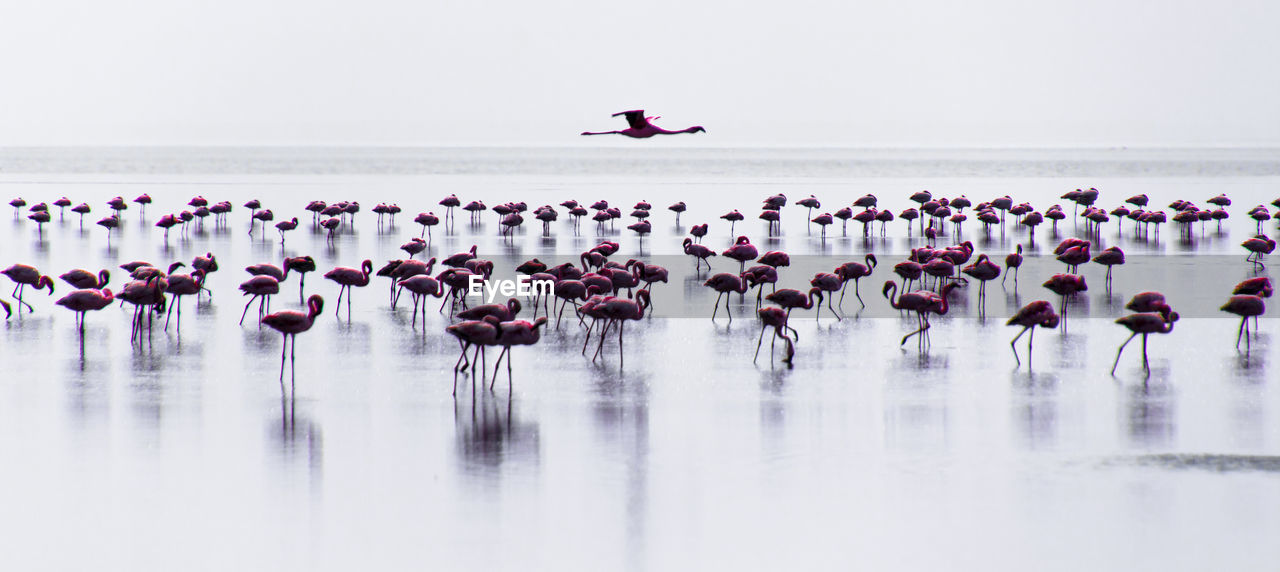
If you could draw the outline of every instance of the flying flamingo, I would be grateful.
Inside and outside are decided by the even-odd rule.
[[[498,324],[498,334],[495,343],[503,347],[497,359],[493,376],[490,386],[491,391],[497,378],[503,357],[506,356],[508,368],[509,392],[512,387],[511,347],[517,345],[534,345],[540,340],[540,330],[548,321],[547,316],[540,316],[532,322],[521,320],[502,322]]]
[[[786,343],[786,350],[783,362],[790,365],[795,352],[792,340],[785,333],[788,327],[786,311],[780,308],[772,307],[758,309],[757,313],[761,323],[761,331],[753,363],[758,359],[758,355],[761,348],[765,330],[769,327],[774,327],[771,345],[771,364],[777,338],[782,338]]]
[[[854,261],[845,263],[835,269],[834,274],[840,277],[842,281],[841,293],[839,305],[842,307],[843,298],[848,281],[855,281],[855,296],[860,301],[861,306],[865,308],[865,304],[860,297],[859,286],[859,282],[862,277],[871,276],[877,264],[877,260],[874,254],[867,253],[864,259],[866,264],[861,263]]]
[[[16,285],[12,294],[17,300],[19,304],[19,311],[24,304],[30,312],[34,312],[32,306],[23,300],[23,293],[25,286],[30,285],[37,290],[47,287],[51,296],[54,292],[54,283],[49,276],[40,274],[35,268],[27,265],[15,264],[0,272],[10,278]]]
[[[744,273],[743,275],[737,275],[730,273],[721,273],[714,275],[704,282],[704,286],[710,287],[718,292],[718,296],[714,308],[712,319],[714,320],[716,316],[721,298],[733,292],[744,294],[748,288],[748,282]],[[726,311],[730,321],[733,319],[729,308],[729,301],[726,297],[725,303]]]
[[[1131,336],[1121,345],[1117,353],[1116,360],[1111,371],[1113,377],[1124,347],[1138,334],[1143,334],[1143,360],[1144,370],[1149,374],[1150,370],[1147,355],[1147,338],[1149,334],[1154,333],[1166,334],[1172,332],[1174,324],[1179,318],[1178,314],[1174,312],[1166,305],[1161,308],[1159,312],[1137,313],[1117,319],[1116,323],[1123,325],[1132,332]]]
[[[331,270],[324,275],[325,278],[335,281],[341,285],[338,300],[336,307],[340,309],[343,292],[347,293],[348,320],[350,321],[351,287],[356,286],[363,287],[368,285],[370,275],[373,269],[371,260],[366,259],[362,263],[360,270],[347,267],[338,267]],[[337,311],[334,316],[338,316]]]
[[[65,307],[76,313],[76,320],[81,340],[84,335],[84,320],[86,312],[100,310],[110,305],[114,298],[110,289],[79,289],[68,294],[54,303]]]
[[[252,296],[242,312],[240,323],[242,325],[249,306],[255,301],[259,301],[259,319],[260,323],[265,312],[269,311],[269,298],[279,292],[279,281],[272,276],[263,274],[255,276],[239,285],[239,289],[247,296]]]
[[[611,116],[616,117],[622,114],[630,126],[626,129],[618,131],[592,132],[582,131],[581,135],[619,134],[634,138],[646,138],[661,134],[674,134],[706,132],[702,126],[695,126],[676,131],[672,131],[660,128],[650,122],[660,117],[646,117],[643,110],[632,110],[615,113]]]
[[[1248,324],[1250,316],[1255,318],[1265,313],[1265,303],[1260,296],[1244,294],[1238,294],[1230,297],[1227,303],[1219,309],[1242,317],[1241,325],[1238,333],[1236,349],[1238,350],[1240,341],[1243,335],[1246,345],[1246,357],[1249,353],[1249,336],[1250,332]]]
[[[312,295],[307,301],[308,310],[306,314],[297,311],[287,310],[273,313],[261,318],[261,323],[281,333],[283,337],[280,378],[281,390],[284,391],[283,377],[285,358],[285,350],[289,340],[292,336],[294,342],[289,355],[291,366],[291,392],[296,392],[296,335],[309,330],[312,326],[316,317],[320,315],[323,309],[324,301],[320,295]]]
[[[1031,370],[1034,335],[1034,328],[1038,326],[1051,329],[1056,328],[1059,323],[1060,318],[1054,311],[1051,302],[1041,300],[1028,303],[1005,323],[1010,326],[1019,326],[1023,328],[1015,338],[1011,341],[1010,345],[1018,365],[1020,366],[1020,359],[1016,350],[1016,341],[1029,330],[1031,331],[1028,344],[1028,366]]]

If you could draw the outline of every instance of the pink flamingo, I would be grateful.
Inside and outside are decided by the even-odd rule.
[[[352,293],[351,288],[355,286],[362,287],[367,286],[373,269],[371,260],[366,259],[362,262],[360,270],[347,267],[336,267],[323,276],[340,284],[340,290],[336,307],[340,309],[343,293],[346,292],[347,296],[348,320],[350,321],[351,308],[350,310]],[[335,316],[339,315],[335,310]]]
[[[255,301],[259,301],[259,316],[260,326],[263,315],[269,311],[269,301],[271,296],[279,293],[279,280],[269,275],[258,275],[238,285],[244,296],[252,296],[242,312],[241,326],[247,313],[247,309]]]
[[[776,285],[778,278],[776,268],[766,265],[760,264],[747,269],[745,273],[748,283],[749,288],[757,288],[756,308],[759,309],[762,304],[763,288],[764,283],[772,285],[772,290],[776,292]]]
[[[840,277],[831,273],[818,273],[810,280],[810,285],[819,289],[825,293],[833,293],[842,289],[845,281]],[[835,311],[831,304],[831,297],[827,297],[827,305],[832,314],[840,321],[843,319],[841,315]],[[820,316],[820,309],[815,314],[815,320]]]
[[[758,355],[761,348],[765,330],[769,327],[774,327],[771,345],[771,364],[776,344],[776,340],[780,337],[786,342],[786,350],[783,362],[790,365],[795,352],[793,342],[785,333],[788,328],[786,311],[781,308],[771,307],[757,309],[757,314],[761,323],[761,332],[758,342],[753,363],[758,359]]]
[[[674,134],[706,132],[702,126],[694,126],[676,131],[672,131],[660,128],[650,122],[660,117],[646,117],[643,110],[632,110],[615,113],[611,117],[624,116],[630,126],[626,129],[618,131],[592,132],[583,131],[581,135],[619,134],[634,138],[646,138],[661,134],[667,135]]]
[[[203,287],[205,276],[204,271],[198,269],[189,274],[172,274],[168,275],[166,291],[171,295],[172,300],[166,312],[165,330],[167,331],[169,320],[169,314],[176,305],[177,309],[177,329],[181,329],[181,297],[188,295],[197,295]]]
[[[1112,282],[1112,270],[1114,265],[1123,265],[1125,262],[1125,256],[1123,251],[1117,246],[1111,246],[1092,258],[1092,261],[1103,265],[1107,268],[1105,280],[1106,287],[1109,292]]]
[[[761,220],[764,220],[768,222],[767,232],[770,237],[780,233],[780,213],[778,210],[766,209],[757,217]],[[825,238],[825,225],[823,228],[824,232],[823,235]]]
[[[735,209],[721,216],[720,218],[731,222],[731,230],[730,235],[733,235],[736,222],[744,220],[746,218],[736,209]],[[691,234],[697,235],[691,232]]]
[[[1028,344],[1028,362],[1029,370],[1031,369],[1034,335],[1034,328],[1038,326],[1051,329],[1057,327],[1060,318],[1054,311],[1051,302],[1040,300],[1026,305],[1007,321],[1006,325],[1013,326],[1019,326],[1023,328],[1015,338],[1011,341],[1010,345],[1018,365],[1020,366],[1020,359],[1016,350],[1016,341],[1029,330],[1031,331]]]
[[[616,325],[618,329],[620,360],[620,370],[624,365],[623,339],[625,320],[631,320],[638,321],[643,319],[647,308],[651,306],[650,294],[648,290],[641,289],[636,292],[635,300],[616,297],[609,298],[600,303],[599,312],[607,320],[600,334],[600,340],[596,354],[597,358],[602,351],[608,330],[611,326]]]
[[[894,309],[915,311],[920,328],[904,336],[900,345],[905,345],[906,341],[912,336],[920,334],[920,349],[923,350],[928,338],[927,332],[931,327],[928,314],[933,313],[939,315],[945,315],[949,310],[948,298],[951,291],[964,283],[958,280],[944,285],[938,293],[925,290],[907,293],[902,293],[895,301],[894,297],[897,293],[897,284],[892,281],[887,281],[882,292],[887,298]]]
[[[446,207],[446,219],[451,222],[453,218],[453,209],[462,205],[456,194],[452,194],[442,200],[437,204]]]
[[[400,246],[400,249],[409,254],[413,259],[418,254],[426,250],[427,246],[427,242],[421,238],[417,237],[412,237],[410,241]]]
[[[135,305],[132,325],[131,342],[140,340],[143,327],[143,316],[147,318],[146,328],[150,335],[153,315],[147,313],[150,306],[157,314],[165,311],[165,299],[164,292],[167,286],[167,279],[159,274],[153,274],[144,280],[137,280],[127,283],[116,297],[124,302],[128,302]]]
[[[483,357],[484,350],[487,346],[496,345],[499,332],[499,322],[496,318],[489,317],[484,321],[465,321],[446,327],[446,332],[457,338],[462,349],[460,357],[455,364],[454,373],[453,395],[456,395],[457,378],[460,371],[464,372],[470,366],[472,361],[479,362]],[[475,353],[472,360],[467,360],[466,351],[475,345]],[[480,370],[483,376],[484,366],[473,368],[473,373]]]
[[[1061,297],[1061,302],[1059,310],[1064,333],[1066,328],[1067,314],[1066,310],[1069,299],[1079,292],[1087,291],[1087,285],[1084,276],[1072,274],[1055,274],[1047,281],[1042,285]]]
[[[710,287],[719,293],[714,307],[712,319],[714,320],[718,312],[718,309],[721,298],[726,298],[725,303],[726,311],[730,321],[733,319],[729,307],[729,301],[726,295],[734,292],[745,294],[748,288],[748,282],[744,273],[743,275],[737,275],[730,273],[721,273],[714,275],[704,282],[704,286]]]
[[[281,390],[284,391],[283,379],[285,358],[285,350],[291,337],[294,341],[289,356],[291,367],[291,391],[296,392],[296,338],[297,334],[308,331],[313,325],[316,317],[320,315],[323,309],[324,301],[320,295],[312,295],[307,301],[307,313],[289,310],[273,313],[261,318],[261,323],[281,333],[283,337],[280,378]]]
[[[10,278],[16,285],[12,294],[17,300],[19,304],[19,311],[24,304],[30,312],[34,312],[32,306],[23,300],[23,292],[26,286],[30,285],[37,290],[47,287],[51,296],[54,292],[54,283],[49,276],[40,274],[35,268],[27,265],[15,264],[0,272]]]
[[[83,228],[84,215],[91,212],[91,207],[86,203],[81,203],[71,208],[72,212],[76,213],[80,215],[79,226],[82,230]]]
[[[1117,319],[1116,323],[1124,326],[1132,332],[1130,337],[1121,345],[1117,353],[1116,360],[1111,371],[1113,377],[1124,347],[1136,336],[1142,333],[1143,339],[1143,360],[1144,370],[1149,374],[1150,370],[1147,355],[1147,338],[1149,334],[1154,333],[1168,334],[1172,332],[1174,324],[1180,317],[1166,305],[1161,307],[1159,312],[1141,313],[1136,313]]]
[[[1023,257],[1022,253],[1023,249],[1022,245],[1018,244],[1016,248],[1016,252],[1008,254],[1005,260],[1006,264],[1005,265],[1007,270],[1011,270],[1015,280],[1015,292],[1018,281],[1018,270],[1023,262]],[[1005,272],[1005,279],[1007,279],[1009,272]],[[1002,278],[1002,287],[1005,282]]]
[[[985,283],[1000,275],[1001,271],[1000,267],[990,261],[989,256],[985,253],[980,255],[976,262],[965,267],[962,272],[967,275],[980,281],[979,292],[980,312],[985,314]]]
[[[695,225],[690,228],[690,234],[696,242],[700,243],[702,238],[705,237],[709,229],[707,222],[700,225]]]
[[[751,245],[747,236],[739,236],[734,245],[722,252],[722,256],[735,260],[740,262],[740,273],[745,271],[745,262],[754,260],[758,256],[758,251],[755,246]]]
[[[680,225],[680,215],[688,209],[684,201],[680,201],[669,206],[668,209],[676,213],[676,226],[679,227]]]
[[[1251,253],[1245,259],[1254,265],[1255,270],[1261,269],[1265,269],[1265,265],[1262,264],[1261,260],[1264,256],[1273,252],[1276,246],[1276,242],[1268,237],[1261,234],[1246,240],[1241,245]]]
[[[695,257],[695,273],[700,269],[701,265],[705,263],[710,271],[711,266],[707,258],[716,256],[715,252],[706,246],[699,244],[695,244],[691,238],[685,238],[683,242],[683,249],[685,254]]]
[[[420,213],[415,217],[414,222],[420,224],[423,228],[419,238],[425,237],[430,240],[429,234],[431,227],[438,225],[440,223],[440,219],[432,212],[427,212],[425,213]]]
[[[245,268],[246,272],[254,276],[269,276],[280,282],[286,281],[288,273],[288,268],[282,269],[275,265],[267,263],[259,263]]]
[[[513,321],[522,308],[520,301],[516,298],[510,298],[507,304],[490,304],[478,305],[457,313],[456,316],[464,320],[483,320],[484,317],[492,315],[498,318],[500,322]]]
[[[81,340],[84,335],[84,319],[87,312],[100,310],[110,305],[114,298],[110,289],[78,289],[54,302],[71,310],[76,313],[76,320]]]
[[[284,264],[286,271],[292,271],[298,274],[299,278],[299,299],[301,304],[304,295],[305,279],[305,274],[316,270],[316,265],[314,259],[308,255],[296,257],[288,257],[284,259]]]
[[[1090,260],[1090,243],[1086,243],[1070,247],[1057,256],[1057,260],[1067,265],[1069,273],[1074,274],[1078,273],[1078,266]]]
[[[477,246],[473,245],[468,251],[457,253],[445,258],[441,262],[442,265],[456,268],[463,267],[467,261],[476,258]]]
[[[1223,311],[1231,313],[1241,317],[1242,321],[1237,338],[1237,351],[1242,335],[1246,344],[1246,357],[1249,353],[1249,318],[1259,316],[1265,313],[1265,301],[1259,296],[1244,294],[1232,295],[1227,303],[1220,308]]]
[[[512,380],[511,347],[518,345],[534,345],[540,340],[540,330],[548,321],[547,317],[541,315],[532,322],[521,320],[501,322],[498,326],[498,333],[495,342],[503,347],[497,359],[493,376],[491,380],[490,389],[492,390],[497,378],[503,357],[507,358],[509,386],[509,392],[512,388]]]
[[[768,301],[774,303],[786,310],[788,323],[790,312],[794,309],[811,309],[815,307],[814,296],[818,298],[817,304],[819,308],[824,298],[821,288],[813,287],[808,290],[807,294],[798,290],[787,288],[779,289],[764,297]],[[798,331],[788,326],[792,332],[798,342]]]
[[[285,232],[295,230],[298,225],[298,218],[293,216],[291,220],[278,222],[275,226],[279,231],[281,238],[281,245],[283,246],[285,242]]]
[[[908,260],[894,265],[894,273],[900,276],[903,280],[902,291],[906,291],[914,281],[919,280],[923,274],[923,267],[919,262],[912,260]]]
[[[96,275],[89,271],[81,269],[74,269],[59,276],[60,279],[78,289],[100,289],[105,288],[110,278],[110,273],[108,269],[103,269]]]
[[[843,299],[848,280],[855,282],[855,295],[863,308],[865,304],[861,298],[858,286],[861,278],[871,276],[877,264],[877,260],[874,254],[867,253],[864,258],[866,264],[854,261],[845,263],[841,265],[834,270],[834,274],[842,279],[842,283],[840,301],[838,305],[842,306]]]
[[[396,284],[401,288],[406,289],[411,292],[414,305],[411,326],[416,326],[416,320],[418,312],[420,298],[425,329],[426,313],[426,297],[431,295],[441,299],[444,294],[444,287],[440,282],[430,275],[420,274],[401,280]]]

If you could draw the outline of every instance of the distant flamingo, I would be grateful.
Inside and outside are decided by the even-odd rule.
[[[426,237],[430,240],[429,235],[431,227],[438,225],[440,223],[440,219],[432,212],[427,212],[425,213],[420,213],[414,218],[414,222],[420,224],[423,228],[419,238]]]
[[[782,361],[787,364],[791,364],[795,352],[793,341],[785,334],[788,328],[786,311],[776,307],[767,307],[756,310],[761,323],[761,332],[758,342],[753,363],[758,359],[758,355],[761,348],[765,330],[769,327],[774,327],[771,345],[771,364],[777,339],[782,338],[786,343],[785,355]]]
[[[1143,334],[1143,365],[1146,372],[1150,372],[1149,364],[1147,356],[1147,338],[1149,334],[1154,333],[1166,334],[1172,332],[1174,323],[1179,319],[1179,315],[1167,306],[1163,306],[1158,313],[1136,313],[1117,319],[1116,323],[1124,326],[1132,332],[1131,336],[1120,346],[1111,373],[1113,376],[1124,348],[1136,335]]]
[[[1248,324],[1250,316],[1255,318],[1265,313],[1265,303],[1261,297],[1247,294],[1232,295],[1227,303],[1219,309],[1234,314],[1243,318],[1238,332],[1236,348],[1238,351],[1240,340],[1243,335],[1246,345],[1246,356],[1249,352],[1249,342],[1250,332]]]
[[[70,293],[54,302],[71,310],[76,313],[76,320],[81,340],[84,335],[84,319],[87,312],[100,310],[110,305],[114,298],[110,289],[80,289]]]
[[[744,220],[746,218],[736,209],[735,209],[721,216],[720,218],[731,222],[731,228],[730,235],[733,235],[736,222]],[[697,235],[691,232],[691,234]]]
[[[291,366],[291,392],[296,392],[296,335],[309,330],[313,326],[315,318],[323,312],[324,299],[319,295],[312,295],[307,301],[307,313],[289,310],[273,313],[261,318],[261,323],[281,333],[283,337],[280,378],[281,390],[284,391],[283,378],[285,358],[285,350],[289,340],[292,336],[293,345],[289,355]]]
[[[676,226],[679,227],[680,225],[680,215],[688,209],[684,201],[680,201],[669,206],[668,209],[676,213]]]
[[[40,274],[38,270],[28,265],[16,264],[0,272],[17,284],[11,296],[15,297],[19,305],[20,314],[22,306],[26,306],[29,312],[33,312],[34,308],[23,300],[23,292],[28,284],[37,290],[48,287],[49,295],[54,293],[54,281],[49,276]]]
[[[1029,330],[1031,331],[1028,344],[1028,365],[1030,371],[1032,362],[1034,333],[1034,328],[1038,326],[1051,329],[1058,326],[1060,318],[1054,311],[1051,302],[1040,300],[1026,305],[1007,321],[1006,325],[1013,326],[1019,326],[1023,328],[1019,333],[1010,343],[1011,348],[1020,367],[1020,359],[1016,350],[1016,341]]]
[[[350,319],[352,294],[350,289],[354,286],[364,287],[368,285],[370,275],[372,271],[372,260],[363,260],[360,270],[347,267],[336,267],[323,276],[340,284],[340,289],[338,301],[334,306],[340,310],[343,293],[347,294],[348,321]],[[335,316],[339,315],[335,310]]]
[[[612,117],[624,116],[630,126],[626,129],[618,131],[592,132],[582,131],[581,135],[619,134],[634,138],[646,138],[661,134],[674,134],[706,132],[702,126],[695,126],[676,131],[671,131],[657,127],[650,122],[659,117],[646,117],[643,110],[632,110],[613,114]]]

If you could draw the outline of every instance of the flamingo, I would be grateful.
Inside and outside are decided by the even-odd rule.
[[[516,298],[510,298],[507,304],[487,304],[475,306],[463,311],[457,313],[456,316],[464,320],[482,320],[487,316],[491,315],[497,317],[500,322],[513,321],[522,308],[520,301]]]
[[[306,273],[316,271],[316,265],[314,259],[308,255],[297,257],[289,257],[284,259],[284,264],[286,271],[290,270],[299,274],[299,289],[300,303],[302,302],[305,283],[305,277]]]
[[[1033,350],[1034,328],[1038,326],[1051,329],[1056,328],[1059,323],[1060,317],[1054,311],[1051,303],[1043,300],[1037,300],[1026,305],[1007,321],[1006,325],[1013,326],[1019,326],[1023,328],[1019,333],[1010,343],[1011,348],[1020,367],[1020,359],[1016,350],[1016,341],[1029,330],[1031,331],[1028,344],[1028,365],[1030,370]]]
[[[401,245],[399,248],[409,254],[413,259],[418,254],[426,250],[427,246],[427,242],[421,238],[417,237],[412,237],[409,242]]]
[[[177,308],[178,322],[176,327],[180,330],[181,323],[181,296],[190,295],[197,295],[203,288],[205,274],[204,270],[196,269],[190,274],[168,274],[167,283],[165,290],[172,295],[172,303],[168,304],[166,312],[165,330],[167,331],[169,320],[169,315],[175,305]]]
[[[787,364],[791,364],[795,352],[793,342],[785,333],[788,327],[786,311],[781,308],[769,307],[757,309],[757,314],[761,323],[761,331],[753,363],[757,361],[766,328],[774,327],[771,346],[771,364],[777,338],[782,338],[786,343],[786,349],[785,356],[782,361]]]
[[[615,113],[611,117],[624,116],[630,126],[626,129],[618,131],[590,132],[584,131],[581,135],[592,135],[619,134],[634,138],[646,138],[661,134],[667,135],[676,134],[706,132],[702,126],[694,126],[676,131],[672,131],[660,128],[650,122],[659,117],[646,117],[643,110],[632,110]]]
[[[1173,331],[1174,324],[1179,318],[1178,314],[1174,312],[1166,305],[1160,308],[1159,312],[1136,313],[1117,319],[1116,323],[1124,326],[1132,332],[1130,337],[1120,346],[1111,372],[1113,376],[1124,348],[1138,333],[1143,335],[1143,360],[1144,370],[1149,373],[1150,371],[1147,355],[1147,338],[1149,334],[1154,333],[1168,334]]]
[[[110,305],[114,298],[110,289],[78,289],[64,296],[54,303],[63,306],[76,313],[76,319],[79,330],[80,338],[83,339],[84,333],[84,319],[87,312],[100,310]]]
[[[874,254],[867,253],[864,258],[866,264],[861,263],[854,261],[845,263],[835,269],[834,274],[840,277],[842,281],[841,293],[839,305],[842,307],[843,298],[848,281],[855,281],[855,297],[859,300],[861,307],[865,307],[865,302],[861,299],[859,289],[859,282],[862,277],[871,276],[877,264],[877,260]]]
[[[477,248],[475,244],[467,251],[454,254],[440,261],[442,265],[456,268],[463,267],[467,261],[476,258]]]
[[[625,355],[623,349],[623,337],[625,321],[630,320],[638,321],[643,319],[647,308],[651,307],[651,300],[649,290],[641,289],[636,292],[635,300],[614,297],[604,300],[599,306],[599,311],[607,320],[601,334],[596,356],[599,356],[604,344],[609,327],[616,324],[618,328],[620,369],[623,369]]]
[[[414,305],[412,326],[416,326],[419,303],[419,298],[422,298],[421,305],[425,329],[426,313],[426,297],[431,295],[441,299],[444,294],[444,287],[436,278],[425,274],[420,274],[401,280],[397,284],[400,288],[407,289],[411,292]]]
[[[913,311],[917,314],[918,329],[904,336],[900,345],[904,345],[911,336],[922,334],[920,338],[920,349],[923,350],[928,330],[931,326],[927,316],[931,312],[941,315],[946,314],[949,308],[947,298],[952,290],[960,286],[963,282],[957,281],[949,282],[942,287],[939,293],[926,290],[918,290],[914,292],[907,292],[897,295],[897,283],[891,280],[886,282],[881,293],[887,298],[894,309]]]
[[[810,280],[810,285],[819,289],[824,292],[833,293],[842,289],[845,283],[841,277],[831,273],[818,273]],[[841,315],[835,311],[831,304],[831,298],[827,297],[827,305],[832,314],[840,321],[843,319]],[[820,309],[815,315],[815,321],[820,315]]]
[[[1246,345],[1246,357],[1249,352],[1249,318],[1259,316],[1265,313],[1265,303],[1261,296],[1243,294],[1238,294],[1230,297],[1227,303],[1219,309],[1234,314],[1243,318],[1238,332],[1236,348],[1238,351],[1240,340],[1243,335]]]
[[[159,274],[154,274],[143,280],[135,280],[127,283],[116,297],[124,302],[128,302],[135,305],[134,315],[132,319],[131,341],[140,340],[144,314],[147,318],[147,329],[149,335],[151,330],[152,316],[146,314],[148,306],[152,307],[156,313],[164,312],[165,308],[165,300],[164,291],[167,286],[167,280]]]
[[[89,271],[81,269],[74,269],[59,276],[60,279],[78,289],[100,289],[105,288],[110,278],[110,273],[108,269],[103,269],[96,275]]]
[[[986,282],[992,280],[1001,274],[1001,268],[989,260],[989,256],[985,253],[980,255],[976,262],[963,268],[962,273],[979,280],[979,293],[980,311],[985,315],[985,286]]]
[[[1092,258],[1093,262],[1101,264],[1107,267],[1105,283],[1109,291],[1112,281],[1112,270],[1114,265],[1123,265],[1125,262],[1125,256],[1123,251],[1117,246],[1111,246]]]
[[[702,264],[706,264],[709,271],[711,266],[707,258],[716,256],[715,252],[706,246],[699,244],[695,244],[691,238],[685,238],[683,242],[683,249],[685,254],[695,257],[695,273],[699,270]]]
[[[735,260],[740,262],[740,273],[745,270],[745,262],[754,260],[758,256],[758,251],[755,246],[751,245],[747,236],[739,236],[734,245],[722,252],[722,256]]]
[[[21,314],[21,307],[25,305],[29,312],[34,312],[33,306],[23,300],[23,291],[28,284],[37,290],[48,287],[49,295],[54,293],[54,282],[49,276],[40,274],[38,270],[28,265],[16,264],[0,272],[10,278],[16,285],[12,294],[17,300]]]
[[[745,218],[736,208],[728,213],[724,214],[720,218],[731,222],[731,230],[730,235],[733,235],[736,222],[744,220]],[[697,235],[691,231],[691,234]]]
[[[831,213],[825,213],[813,218],[811,222],[821,225],[821,237],[825,240],[826,231],[826,227],[834,222]]]
[[[496,318],[490,317],[482,321],[465,321],[446,327],[446,332],[458,339],[462,349],[461,354],[454,367],[454,374],[453,395],[456,395],[457,378],[459,371],[465,371],[471,364],[466,361],[466,353],[472,346],[476,346],[475,355],[472,361],[478,361],[481,357],[486,346],[495,345],[499,334],[498,324],[500,323]],[[473,371],[483,371],[483,368],[477,367]]]
[[[292,219],[287,221],[282,220],[274,225],[279,231],[281,238],[281,246],[283,247],[285,240],[285,232],[294,230],[298,225],[298,221],[297,217],[292,217]]]
[[[534,345],[540,340],[540,330],[548,321],[547,317],[542,316],[535,319],[532,323],[522,320],[499,322],[497,336],[495,342],[503,347],[497,359],[493,376],[490,386],[491,391],[496,381],[503,357],[506,356],[508,368],[509,392],[512,387],[511,347],[517,345]]]
[[[905,291],[914,280],[919,280],[923,274],[923,267],[920,263],[913,260],[908,260],[895,265],[894,269],[894,273],[900,276],[903,280],[903,290]]]
[[[680,225],[680,215],[688,209],[684,201],[680,201],[669,206],[668,209],[676,213],[676,226],[679,227]]]
[[[429,241],[430,239],[429,235],[431,227],[438,225],[440,223],[440,219],[432,212],[426,212],[424,213],[420,213],[414,218],[414,222],[420,224],[423,228],[419,238],[426,237]]]
[[[822,304],[824,297],[821,288],[811,287],[806,293],[790,288],[779,289],[764,297],[768,301],[774,303],[786,310],[788,323],[790,312],[794,309],[811,309],[815,307],[814,297],[818,297],[817,306]],[[788,325],[787,329],[791,330],[798,340],[798,331]]]
[[[1261,260],[1264,255],[1269,254],[1274,251],[1276,245],[1275,241],[1264,235],[1260,234],[1256,236],[1248,239],[1242,243],[1243,247],[1251,253],[1245,259],[1254,265],[1255,270],[1265,269],[1265,265],[1262,264]]]
[[[373,269],[371,260],[366,259],[362,262],[360,270],[347,267],[336,267],[323,276],[340,284],[340,292],[335,307],[340,309],[343,292],[347,293],[348,320],[350,321],[351,287],[356,286],[363,287],[368,285],[370,276]],[[336,309],[335,316],[339,315]]]
[[[714,320],[716,316],[721,298],[730,293],[736,292],[744,295],[748,288],[748,282],[744,272],[741,276],[730,273],[721,273],[714,275],[704,282],[704,286],[710,287],[719,293],[714,308],[712,319]],[[729,308],[729,302],[727,298],[725,302],[726,311],[730,321],[733,319]]]
[[[1023,257],[1022,253],[1023,249],[1022,245],[1018,244],[1016,248],[1016,252],[1006,255],[1005,264],[1007,270],[1011,270],[1015,280],[1015,292],[1018,281],[1018,270],[1023,262]],[[1002,287],[1010,272],[1006,271],[1003,279],[1002,277]]]
[[[768,265],[760,264],[747,269],[745,274],[748,281],[749,288],[757,288],[756,308],[759,309],[762,303],[763,289],[763,284],[771,284],[775,292],[778,276],[776,268]]]
[[[695,225],[690,228],[690,235],[694,237],[695,241],[700,243],[702,238],[708,233],[708,224],[704,223],[700,225]]]
[[[76,213],[80,215],[79,227],[83,230],[84,215],[91,212],[91,207],[86,203],[81,203],[71,208],[72,212]]]
[[[1066,309],[1069,298],[1080,292],[1087,291],[1087,285],[1084,276],[1072,274],[1055,274],[1047,281],[1042,285],[1061,297],[1061,302],[1059,310],[1063,326],[1064,332],[1067,315]]]
[[[323,312],[324,299],[319,295],[312,295],[307,301],[306,305],[308,310],[306,314],[297,311],[287,310],[273,313],[261,318],[261,323],[281,333],[283,337],[280,378],[281,390],[284,391],[283,379],[285,358],[285,350],[291,337],[294,343],[289,354],[291,366],[291,392],[296,392],[296,335],[307,331],[313,326],[315,318]]]
[[[279,293],[279,282],[275,277],[268,275],[258,275],[238,285],[244,296],[252,296],[246,304],[239,322],[242,326],[249,306],[255,301],[259,301],[259,320],[260,324],[265,311],[269,311],[269,296]]]

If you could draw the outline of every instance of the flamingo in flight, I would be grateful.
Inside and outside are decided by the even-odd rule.
[[[646,117],[643,110],[631,110],[616,113],[611,116],[616,117],[622,114],[630,125],[627,129],[621,130],[598,132],[582,132],[581,135],[619,134],[634,138],[647,138],[661,134],[667,135],[674,134],[706,132],[702,126],[693,126],[682,130],[674,131],[664,129],[653,125],[651,121],[661,118],[657,116]]]

